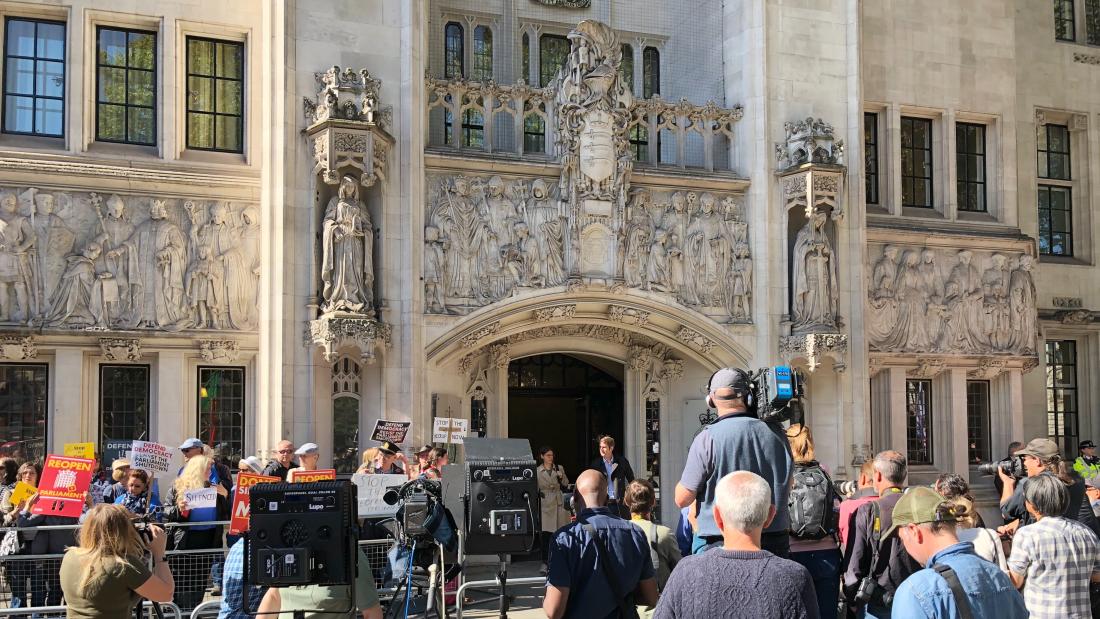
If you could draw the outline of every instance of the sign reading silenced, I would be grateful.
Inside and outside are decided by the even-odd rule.
[[[239,535],[248,531],[250,518],[250,487],[260,483],[275,483],[281,481],[279,477],[259,475],[254,473],[240,473],[237,478],[236,489],[233,500],[229,533],[233,535]]]
[[[32,509],[32,513],[37,514],[79,518],[85,502],[85,495],[90,485],[95,465],[95,460],[52,455],[47,455],[38,489],[39,497]]]
[[[357,486],[358,517],[362,518],[392,516],[396,514],[399,505],[387,505],[382,498],[390,487],[399,487],[409,480],[405,475],[381,474],[354,474],[351,481]]]

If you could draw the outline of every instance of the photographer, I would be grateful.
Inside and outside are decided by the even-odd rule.
[[[79,533],[79,546],[67,549],[60,568],[60,580],[69,615],[90,619],[115,619],[128,616],[135,605],[143,598],[156,602],[168,602],[172,600],[174,584],[173,577],[165,556],[167,534],[158,526],[149,526],[151,539],[147,546],[142,540],[127,511],[119,505],[102,504],[90,509]],[[143,556],[146,551],[152,554],[153,570],[149,570]]]
[[[692,443],[681,479],[675,490],[675,502],[681,509],[699,500],[696,535],[693,551],[697,553],[722,544],[722,533],[714,518],[715,491],[719,481],[727,474],[738,471],[750,471],[764,478],[771,488],[777,513],[763,531],[762,548],[787,559],[789,553],[789,527],[788,500],[793,464],[793,460],[788,442],[781,427],[759,420],[750,410],[753,386],[748,374],[739,369],[725,368],[713,374],[708,384],[707,405],[718,412],[719,418],[699,432]]]
[[[1052,473],[1067,487],[1069,498],[1063,517],[1078,521],[1100,536],[1100,525],[1092,511],[1090,503],[1085,497],[1085,482],[1062,457],[1058,446],[1054,441],[1044,438],[1035,438],[1015,455],[1022,458],[1027,477],[1018,481],[998,466],[998,474],[1004,486],[1000,503],[1002,514],[1008,524],[996,529],[1003,535],[1012,535],[1021,527],[1036,521],[1026,508],[1025,495],[1028,480],[1043,473]]]

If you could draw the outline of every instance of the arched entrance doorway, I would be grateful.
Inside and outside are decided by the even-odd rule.
[[[624,426],[624,392],[623,388],[624,366],[620,363],[591,355],[553,353],[526,357],[510,361],[508,368],[508,433],[510,437],[528,439],[534,452],[544,445],[554,448],[557,463],[563,466],[571,480],[598,454],[597,444],[599,435],[609,434],[622,443]]]

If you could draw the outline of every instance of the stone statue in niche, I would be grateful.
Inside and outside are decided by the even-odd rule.
[[[152,328],[178,328],[186,321],[187,313],[184,295],[184,276],[187,252],[186,241],[178,226],[168,218],[166,202],[154,199],[151,204],[149,219],[138,225],[130,236],[118,243],[116,248],[108,252],[106,259],[116,261],[127,261],[126,271],[130,274],[130,305],[132,313],[125,321],[126,326]]]
[[[444,256],[443,243],[439,238],[439,229],[433,225],[425,226],[424,253],[423,260],[425,291],[425,305],[428,313],[446,313],[446,306],[444,298],[444,285],[446,278],[445,260]]]
[[[55,211],[57,205],[55,195],[39,192],[33,187],[26,192],[33,195],[33,226],[35,237],[35,260],[32,260],[32,269],[36,274],[36,289],[31,293],[36,302],[36,314],[44,312],[48,303],[57,287],[66,263],[66,257],[72,254],[75,240],[75,233]],[[68,198],[63,194],[58,194],[58,198]]]
[[[0,198],[0,321],[29,324],[37,311],[35,300],[35,282],[32,257],[36,239],[30,224],[18,211],[18,202],[14,194],[6,194]]]
[[[887,245],[874,263],[868,295],[869,339],[872,350],[891,352],[925,352],[971,354],[1003,354],[1034,355],[1036,350],[1037,318],[1031,255],[1011,257],[999,251],[978,256],[974,250],[938,250],[931,248],[906,249],[898,262],[899,247]]]
[[[95,241],[87,244],[81,254],[68,257],[67,265],[60,278],[58,287],[50,302],[52,310],[45,318],[45,324],[49,326],[64,326],[80,328],[94,328],[107,329],[110,315],[118,315],[114,302],[108,301],[104,294],[105,287],[109,287],[113,292],[113,273],[108,270],[96,267],[103,248]]]
[[[324,285],[322,293],[322,312],[343,311],[373,316],[373,286],[374,276],[372,260],[373,244],[373,228],[369,214],[360,201],[357,181],[352,176],[343,176],[337,195],[329,201],[322,223],[322,262],[321,277]]]
[[[793,329],[808,331],[819,329],[832,330],[836,328],[839,293],[837,287],[837,266],[836,257],[826,230],[828,215],[826,209],[818,207],[809,211],[807,221],[796,237],[792,253],[792,288],[793,292],[792,307]]]

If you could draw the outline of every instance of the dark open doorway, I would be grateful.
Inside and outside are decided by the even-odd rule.
[[[544,444],[554,449],[557,463],[563,466],[571,482],[598,453],[598,437],[606,433],[614,437],[623,446],[623,366],[616,362],[584,355],[548,354],[514,360],[509,365],[508,418],[509,437],[529,439],[534,453]]]

